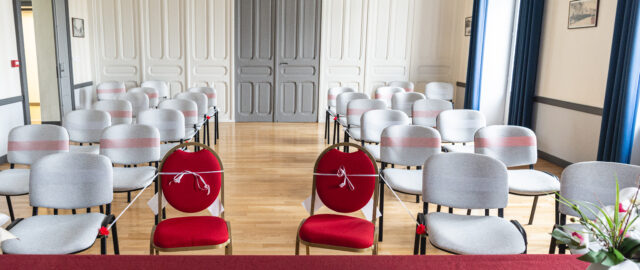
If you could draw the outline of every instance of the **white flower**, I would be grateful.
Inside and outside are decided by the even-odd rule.
[[[0,213],[0,226],[4,225],[7,221],[9,221],[10,218],[7,215]]]
[[[632,187],[628,187],[630,188],[625,188],[620,190],[619,193],[619,197],[621,202],[626,201],[635,203],[636,205],[640,205],[640,200],[636,201],[634,201],[634,198],[637,192],[638,192],[638,188]]]

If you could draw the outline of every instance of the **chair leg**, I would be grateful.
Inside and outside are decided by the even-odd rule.
[[[220,112],[216,111],[215,116],[215,139],[218,139],[219,139],[219,113]],[[214,144],[215,142],[215,140],[214,139]]]
[[[54,215],[58,215],[58,209],[54,209]]]
[[[325,111],[325,116],[324,133],[324,138],[326,139],[328,135],[328,127],[329,121],[328,123],[329,116],[329,112],[327,111]]]
[[[383,181],[380,185],[380,200],[379,205],[381,214],[382,214],[379,218],[379,226],[378,241],[381,242],[383,241],[383,231],[384,211],[384,187],[385,185]]]
[[[106,237],[102,236],[104,237],[100,237],[101,245],[101,255],[106,255]]]
[[[471,215],[471,209],[467,209],[467,214],[468,216]]]
[[[115,255],[119,255],[119,244],[118,240],[117,227],[116,223],[114,223],[111,229],[112,233],[112,239],[114,247],[114,253]]]
[[[154,250],[152,245],[150,242],[149,251],[149,255],[154,255]]]
[[[10,196],[5,196],[6,198],[7,203],[9,210],[10,217],[12,222],[15,220],[14,212],[13,210],[11,201]]]
[[[349,142],[349,138],[346,127],[345,129],[344,134],[344,142],[347,143]],[[349,147],[347,146],[342,147],[344,148],[343,151],[347,153],[349,152]]]
[[[538,198],[538,196],[534,196],[534,199],[530,216],[529,220],[528,225],[532,225],[532,224],[534,217],[537,206]]]
[[[337,122],[338,121],[334,120],[333,125],[333,133],[332,144],[335,144],[336,142],[336,138],[337,126]]]
[[[426,255],[426,237],[424,236],[420,236],[420,254],[422,255]]]
[[[131,191],[127,192],[127,203],[130,203],[131,201],[131,192],[129,192]]]
[[[300,240],[299,236],[296,236],[296,240],[295,253],[296,256],[299,255],[300,244]]]
[[[310,250],[309,246],[306,246],[306,255],[310,255]]]
[[[549,254],[555,254],[556,245],[556,241],[554,237],[551,237],[550,245],[549,250]]]
[[[416,233],[414,239],[414,248],[413,255],[418,255],[419,250],[420,246],[420,241],[421,235],[420,235]],[[416,223],[416,231],[418,225]],[[420,219],[416,219],[417,222]]]
[[[104,209],[102,205],[99,206],[100,213],[104,214]]]
[[[416,203],[419,203],[420,201],[420,195],[416,195]]]
[[[76,209],[72,209],[72,214],[75,215],[76,213]]]

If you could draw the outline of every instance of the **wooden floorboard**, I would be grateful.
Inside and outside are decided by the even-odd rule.
[[[234,254],[253,255],[259,254],[282,255],[294,255],[295,235],[300,221],[308,215],[300,203],[311,194],[312,172],[317,155],[327,146],[323,137],[323,123],[220,123],[220,142],[215,148],[223,161],[225,172],[225,217],[231,222]],[[530,211],[533,198],[509,195],[509,205],[505,210],[505,218],[519,220],[527,231],[529,242],[529,253],[547,254],[553,220],[554,202],[552,196],[540,197],[538,204],[538,209],[533,225],[526,225]],[[152,213],[145,203],[152,197],[152,190],[146,190],[118,222],[121,254],[148,254],[150,232],[154,222]],[[414,216],[410,217],[386,188],[385,205],[384,241],[380,245],[380,254],[406,255],[412,254],[415,229]],[[28,196],[11,197],[18,217],[31,216],[31,209],[28,203]],[[562,168],[540,159],[536,168],[560,175]],[[114,195],[113,209],[118,214],[126,205],[126,194],[120,193]],[[415,196],[399,195],[415,215],[421,208],[421,204],[415,203]],[[349,253],[311,248],[311,254],[345,254]],[[224,249],[213,251],[182,252],[179,254],[224,254]],[[93,247],[82,254],[99,254],[99,242]],[[0,212],[8,214],[6,201],[0,197]],[[428,247],[427,254],[445,254],[432,247]],[[183,216],[175,211],[168,210],[168,217]],[[52,210],[42,209],[41,214],[53,214]],[[108,242],[109,253],[112,253],[111,241]],[[8,165],[1,165],[0,169],[7,169]],[[71,211],[61,211],[63,215]],[[481,210],[473,214],[481,214]],[[464,213],[465,209],[457,212]]]

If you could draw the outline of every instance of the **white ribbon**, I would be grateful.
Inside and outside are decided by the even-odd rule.
[[[336,175],[340,178],[341,177],[343,177],[343,181],[339,186],[340,188],[344,188],[348,183],[348,186],[351,191],[355,190],[355,188],[351,181],[349,179],[345,169],[344,166],[341,166],[338,170]]]
[[[188,174],[196,176],[196,181],[198,189],[203,190],[207,190],[207,195],[211,194],[210,193],[210,187],[204,180],[200,174],[208,174],[223,173],[223,170],[217,171],[210,171],[194,172],[186,170],[181,172],[165,172],[157,174],[159,175],[174,175],[174,177],[170,184],[174,183],[174,182],[179,184],[181,181],[183,176]],[[207,209],[212,215],[217,216],[224,212],[224,208],[220,200],[220,195],[216,199]],[[147,203],[148,206],[155,215],[159,214],[158,205],[158,194],[156,193]],[[169,204],[168,203],[165,196],[162,196],[162,208]]]
[[[224,213],[224,207],[221,202],[220,197],[219,195],[216,199],[207,209],[213,216],[220,216],[223,211]],[[159,214],[158,207],[158,194],[156,193],[147,203],[148,206],[154,214],[155,215]],[[163,196],[162,204],[162,208],[164,208],[168,203],[165,196]]]
[[[175,175],[173,179],[169,184],[170,185],[175,182],[175,183],[179,184],[180,183],[183,176],[189,174],[189,175],[193,175],[196,179],[196,184],[199,190],[206,190],[208,196],[210,193],[210,187],[202,177],[202,176],[197,173],[192,172],[187,170],[184,171]]]

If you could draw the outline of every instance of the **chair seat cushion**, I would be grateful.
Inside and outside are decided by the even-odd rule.
[[[302,240],[311,243],[360,249],[368,248],[372,246],[374,242],[374,225],[370,221],[359,218],[347,216],[331,214],[319,214],[311,216],[305,220],[300,229],[299,236]]]
[[[461,143],[458,143],[454,144],[446,144],[442,145],[442,147],[446,152],[465,153],[474,153],[475,149],[474,150],[474,146],[472,143],[468,143],[464,145]]]
[[[526,169],[522,170],[508,170],[509,190],[511,193],[523,195],[543,195],[556,192],[560,190],[560,182],[553,176],[541,171],[535,170]]]
[[[224,219],[212,216],[192,216],[188,217],[181,217],[164,220],[157,225],[153,237],[154,245],[161,248],[177,248],[184,247],[207,246],[223,244],[229,240],[229,235],[227,225]]]
[[[135,190],[143,188],[151,183],[155,179],[151,178],[156,174],[156,170],[154,167],[145,166],[141,167],[131,167],[127,168],[119,167],[113,167],[113,179],[114,191],[118,192],[129,191]]]
[[[100,151],[99,145],[81,145],[83,146],[77,145],[70,145],[69,151],[71,152],[78,153],[82,153],[99,154],[99,150]]]
[[[361,128],[359,127],[352,127],[348,129],[348,132],[351,138],[352,138],[355,140],[360,141],[361,139]]]
[[[9,231],[18,238],[2,242],[2,248],[3,252],[13,254],[66,254],[75,253],[90,248],[96,240],[97,235],[102,223],[106,216],[100,213],[85,213],[87,214],[65,215],[41,215],[25,218]]]
[[[0,195],[11,195],[9,196],[18,195],[23,195],[29,193],[29,185],[30,169],[7,169],[9,170],[0,171]]]
[[[171,150],[174,147],[180,144],[178,143],[162,143],[164,144],[160,144],[160,156],[162,160],[170,149]]]
[[[524,252],[526,247],[523,237],[515,225],[503,218],[492,216],[472,216],[460,215],[438,212],[428,214],[426,218],[429,241],[435,246],[441,249],[458,254],[519,254]]]
[[[413,170],[399,169],[389,168],[382,171],[384,177],[386,181],[394,190],[406,193],[417,195],[422,195],[422,182],[423,174],[422,170]]]
[[[371,144],[365,144],[365,149],[373,156],[376,161],[379,161],[380,159],[380,147],[379,145]]]

